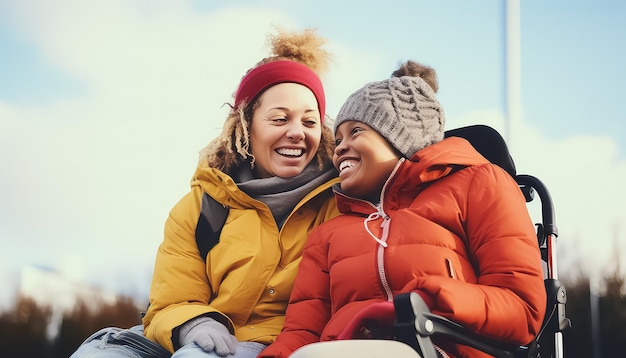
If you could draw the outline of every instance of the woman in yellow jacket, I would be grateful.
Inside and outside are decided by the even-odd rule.
[[[165,237],[157,253],[150,293],[150,305],[143,319],[143,325],[126,330],[111,328],[98,332],[88,339],[72,357],[128,356],[151,357],[206,357],[216,356],[254,357],[279,334],[307,235],[314,227],[338,214],[331,187],[338,179],[332,163],[333,138],[331,129],[324,124],[325,102],[324,90],[317,73],[324,69],[328,54],[320,48],[324,42],[312,29],[300,33],[281,33],[271,39],[274,55],[263,60],[244,76],[235,94],[235,101],[220,135],[202,151],[199,165],[191,182],[191,190],[172,209],[165,225]],[[210,216],[228,208],[226,220],[220,227],[219,239],[212,243],[203,242],[210,239],[199,227],[204,224],[201,212]],[[213,245],[205,258],[199,251],[195,236],[204,244]],[[209,202],[218,203],[218,210],[209,208]],[[138,335],[142,328],[145,337]]]

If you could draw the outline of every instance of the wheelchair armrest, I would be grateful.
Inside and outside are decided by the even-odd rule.
[[[396,311],[396,319],[395,328],[398,339],[412,347],[425,358],[437,357],[433,344],[429,337],[434,335],[443,336],[457,343],[469,346],[496,357],[509,358],[515,357],[520,346],[505,344],[479,335],[471,332],[462,326],[444,317],[432,313],[419,295],[414,292],[400,294],[394,298],[394,304]]]

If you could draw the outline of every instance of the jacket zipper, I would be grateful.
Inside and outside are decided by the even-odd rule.
[[[383,186],[381,192],[378,210],[382,213],[383,222],[381,225],[383,236],[382,240],[386,245],[379,245],[377,250],[378,272],[380,281],[389,302],[393,302],[393,293],[386,277],[384,254],[384,251],[387,246],[386,242],[388,238],[388,234],[391,217],[385,213],[383,206],[384,200],[384,195],[387,186],[396,173],[398,169],[404,161],[405,159],[401,157]]]
[[[393,294],[388,282],[386,275],[384,257],[384,251],[386,247],[382,245],[378,245],[377,251],[378,271],[380,281],[383,288],[387,297],[387,301],[393,302]],[[389,216],[385,215],[383,218],[383,224],[380,226],[386,226],[388,227],[390,220]],[[383,240],[385,243],[387,239],[387,235],[383,235]],[[387,231],[385,228],[383,231]]]
[[[377,212],[372,214],[365,219],[365,229],[374,239],[378,243],[377,254],[377,270],[380,282],[388,301],[393,302],[393,294],[386,277],[384,257],[384,250],[387,246],[386,242],[390,223],[390,217],[384,211],[383,207],[384,197],[384,193],[388,184],[395,175],[398,169],[405,160],[405,158],[400,158],[389,177],[387,179],[381,191],[379,206],[377,206],[368,201],[348,196],[340,192],[335,192],[335,193],[349,198],[352,200],[364,202],[373,207]],[[377,214],[384,219],[381,225],[383,235],[382,239],[375,238],[366,226],[371,216]]]

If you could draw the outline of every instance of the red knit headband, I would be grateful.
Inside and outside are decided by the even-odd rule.
[[[323,122],[325,111],[325,96],[322,84],[318,76],[307,66],[298,62],[286,60],[280,60],[267,63],[259,66],[250,71],[242,80],[237,90],[235,97],[235,107],[238,107],[244,100],[249,101],[253,99],[262,92],[272,86],[281,83],[295,83],[303,85],[310,89],[316,98],[321,116],[321,122]]]

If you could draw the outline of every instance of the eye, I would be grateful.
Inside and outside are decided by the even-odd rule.
[[[335,142],[335,146],[337,146],[341,144],[342,140],[341,138],[336,138],[334,144]]]
[[[361,127],[355,127],[351,129],[350,134],[353,136],[362,131],[363,131],[363,128]]]
[[[316,126],[318,123],[318,119],[315,117],[308,117],[302,119],[302,123],[307,127],[311,128]]]
[[[288,121],[288,119],[286,115],[274,115],[267,118],[266,119],[266,120],[278,123],[283,123]]]

